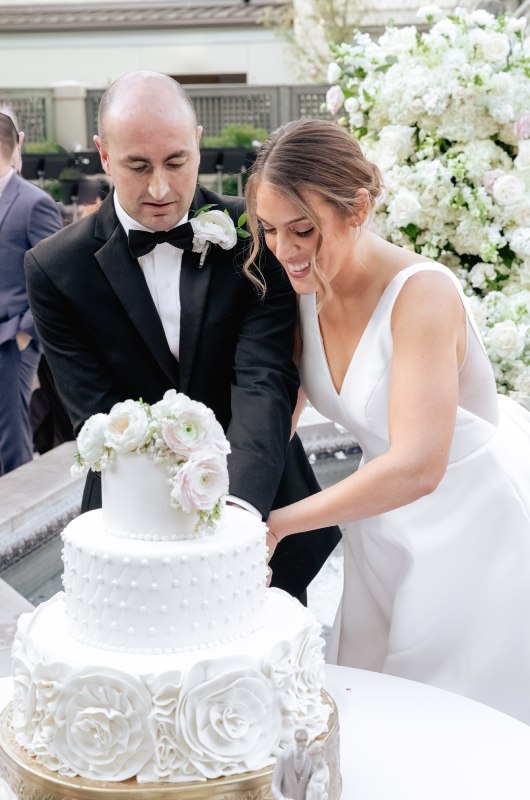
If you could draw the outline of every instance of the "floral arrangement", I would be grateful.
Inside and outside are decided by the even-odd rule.
[[[386,190],[374,217],[375,228],[384,238],[451,267],[460,279],[467,295],[478,298],[474,305],[488,352],[495,368],[499,391],[510,394],[530,408],[530,321],[528,315],[528,291],[530,287],[530,38],[525,35],[525,19],[460,9],[445,17],[435,5],[418,10],[430,29],[420,33],[415,27],[388,27],[376,42],[367,34],[356,32],[351,43],[330,46],[335,60],[328,68],[328,80],[332,85],[327,94],[327,107],[360,140],[366,156],[382,169]]]
[[[97,471],[106,470],[119,453],[144,453],[155,461],[167,464],[170,501],[174,507],[188,513],[198,513],[200,527],[208,525],[220,516],[222,501],[228,490],[227,454],[231,451],[223,430],[212,411],[203,404],[171,389],[166,392],[161,400],[153,405],[129,399],[115,404],[108,414],[98,413],[86,420],[77,438],[78,453],[71,474],[84,475],[90,469]]]
[[[193,252],[201,253],[200,266],[201,268],[211,245],[218,245],[223,249],[232,249],[235,245],[238,238],[247,238],[251,234],[242,227],[246,221],[247,216],[244,212],[238,219],[236,228],[227,210],[211,210],[215,204],[207,204],[196,211],[190,222],[193,230]]]

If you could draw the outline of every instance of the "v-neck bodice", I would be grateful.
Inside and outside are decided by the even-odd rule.
[[[451,456],[455,458],[463,457],[467,451],[492,435],[496,419],[496,390],[492,371],[459,283],[448,268],[429,262],[422,262],[399,271],[386,286],[373,311],[362,334],[346,371],[340,391],[335,387],[326,354],[320,328],[315,294],[300,296],[300,315],[303,349],[300,370],[302,384],[312,405],[325,416],[342,425],[354,435],[363,450],[365,460],[369,460],[387,450],[389,445],[388,411],[393,343],[391,328],[392,309],[399,293],[409,277],[420,271],[433,270],[449,275],[458,290],[466,309],[468,337],[466,356],[460,375],[460,392],[457,425],[465,425],[467,434],[465,438],[457,437]],[[479,387],[471,397],[471,387]],[[473,426],[468,424],[473,417]]]

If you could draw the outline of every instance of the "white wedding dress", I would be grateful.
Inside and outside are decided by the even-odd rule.
[[[497,395],[492,370],[468,307],[467,314],[467,353],[460,371],[459,402],[448,470],[435,492],[394,511],[347,524],[344,540],[344,589],[328,652],[328,662],[389,673],[447,689],[488,704],[530,724],[530,414],[510,399]],[[459,283],[448,268],[428,262],[409,267],[398,273],[385,289],[369,321],[348,368],[340,393],[334,388],[323,347],[314,294],[299,297],[303,351],[300,376],[309,400],[320,413],[345,427],[355,436],[364,454],[361,465],[384,453],[389,446],[388,405],[392,340],[390,325],[392,307],[407,278],[421,270],[438,270],[449,276],[467,305]]]

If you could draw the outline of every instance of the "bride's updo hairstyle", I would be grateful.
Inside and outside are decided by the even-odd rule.
[[[312,270],[325,297],[326,283],[316,263],[316,257],[322,245],[322,234],[320,220],[308,201],[308,194],[313,193],[334,208],[338,215],[348,218],[360,211],[372,210],[383,187],[382,176],[377,166],[366,159],[357,141],[343,128],[333,121],[305,119],[290,122],[274,131],[260,148],[246,185],[247,223],[252,236],[252,249],[244,265],[244,273],[263,291],[265,287],[257,260],[260,250],[260,233],[256,213],[256,196],[259,185],[266,181],[298,208],[301,216],[307,218],[319,233],[316,251],[312,259]]]

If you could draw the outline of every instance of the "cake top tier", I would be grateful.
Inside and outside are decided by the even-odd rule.
[[[102,472],[105,484],[105,473],[114,474],[117,462],[126,456],[128,462],[135,456],[141,456],[140,463],[148,460],[157,465],[158,490],[167,496],[167,507],[175,509],[175,521],[175,538],[201,535],[207,532],[219,515],[228,487],[227,457],[230,447],[223,430],[211,410],[201,403],[173,390],[168,390],[160,401],[152,405],[139,400],[128,400],[115,404],[108,414],[98,413],[89,418],[83,426],[77,439],[78,452],[73,472],[84,475],[89,469]],[[119,495],[120,503],[127,503],[127,492],[134,494],[138,502],[138,485],[128,481],[124,474]],[[150,512],[156,517],[158,503],[152,503],[151,491],[142,498],[147,505],[143,512]],[[188,517],[188,524],[182,525],[183,514]],[[103,499],[104,511],[106,502],[104,492]]]

